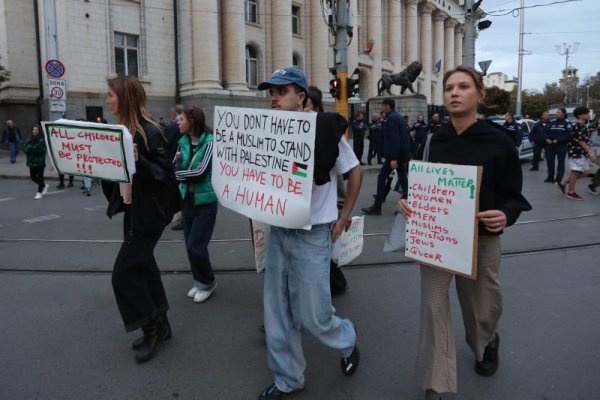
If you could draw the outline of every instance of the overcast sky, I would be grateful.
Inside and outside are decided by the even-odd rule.
[[[524,49],[532,54],[523,56],[523,89],[535,89],[542,90],[546,83],[558,82],[565,65],[565,55],[559,55],[555,47],[564,43],[573,47],[576,41],[580,47],[569,56],[569,65],[579,69],[580,82],[585,76],[594,75],[600,71],[600,0],[572,0],[571,2],[540,7],[528,8],[534,5],[549,4],[559,0],[525,0]],[[483,0],[481,7],[488,15],[485,19],[492,20],[492,26],[480,32],[476,44],[476,67],[479,61],[493,60],[487,72],[503,72],[510,78],[518,75],[519,19],[518,12],[502,16],[495,16],[520,7],[520,0]]]

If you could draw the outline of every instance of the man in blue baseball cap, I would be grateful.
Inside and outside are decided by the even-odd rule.
[[[314,164],[315,170],[311,201],[311,230],[290,229],[272,226],[265,261],[265,279],[263,297],[265,330],[267,346],[268,365],[275,375],[274,382],[259,395],[258,400],[281,399],[289,394],[302,390],[305,385],[304,372],[306,365],[302,345],[302,332],[309,334],[322,343],[340,352],[342,373],[347,376],[353,375],[358,367],[360,356],[356,341],[356,331],[352,322],[337,316],[331,302],[329,275],[332,243],[339,238],[345,227],[359,192],[362,177],[358,161],[348,143],[340,138],[348,123],[339,115],[331,113],[319,113],[317,117]],[[304,73],[294,66],[275,70],[270,79],[257,85],[259,90],[268,90],[271,97],[271,109],[302,112],[307,101],[308,87]],[[344,206],[338,218],[337,201],[337,175],[348,173],[348,192]],[[345,124],[344,129],[340,129],[336,123],[341,118]],[[324,160],[319,160],[318,153],[324,154]],[[316,176],[319,168],[324,175]]]

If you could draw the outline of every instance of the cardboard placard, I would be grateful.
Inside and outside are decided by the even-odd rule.
[[[127,128],[121,125],[115,125],[61,119],[54,121],[42,121],[42,128],[46,141],[49,157],[53,166],[59,174],[64,174],[84,176],[119,182],[130,182],[135,170],[135,166],[133,150],[133,139]]]
[[[475,216],[478,210],[478,204],[482,167],[413,161],[409,162],[409,186],[407,202],[412,209],[412,216],[406,221],[406,241],[405,256],[420,263],[438,268],[473,279],[477,279],[477,250],[478,224]]]
[[[364,216],[356,216],[352,217],[351,224],[348,230],[343,232],[336,242],[333,243],[332,254],[332,260],[340,266],[347,265],[361,254],[363,249]]]
[[[275,226],[294,229],[310,229],[311,224],[310,211],[314,166],[314,150],[316,123],[316,113],[306,113],[216,106],[214,116],[214,142],[212,183],[219,201],[222,205],[247,217]]]

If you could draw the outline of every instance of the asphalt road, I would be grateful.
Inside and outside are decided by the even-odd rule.
[[[166,231],[156,251],[170,302],[174,338],[160,347],[157,357],[143,366],[136,365],[129,347],[136,335],[124,333],[110,285],[110,270],[122,236],[120,219],[109,221],[104,214],[105,201],[97,192],[91,197],[82,196],[77,188],[51,193],[42,200],[33,201],[34,185],[23,179],[1,179],[0,188],[0,399],[254,399],[273,379],[267,367],[263,337],[258,330],[262,320],[262,276],[254,274],[247,219],[220,208],[211,251],[220,287],[205,304],[195,305],[185,296],[191,281],[180,232]],[[530,172],[524,163],[525,194],[535,208],[504,234],[501,278],[504,289],[504,313],[498,330],[502,337],[500,371],[492,378],[481,378],[473,372],[473,358],[465,342],[455,294],[451,294],[457,338],[459,393],[443,399],[600,399],[600,346],[596,345],[600,328],[600,276],[599,247],[600,197],[582,192],[585,202],[575,202],[562,197],[554,186],[542,182],[545,172]],[[306,337],[305,348],[308,363],[306,390],[292,399],[422,399],[424,393],[412,381],[418,331],[418,267],[397,253],[381,253],[382,243],[393,218],[393,199],[384,204],[384,216],[366,218],[365,252],[346,269],[351,291],[333,300],[339,315],[349,317],[358,324],[362,361],[358,374],[349,379],[340,373],[337,354]],[[371,204],[376,174],[366,174],[356,211]]]

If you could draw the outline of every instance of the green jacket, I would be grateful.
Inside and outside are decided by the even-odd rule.
[[[211,182],[212,167],[213,135],[205,132],[199,137],[198,142],[193,154],[190,153],[191,143],[190,135],[185,134],[178,142],[181,159],[176,171],[176,177],[180,182],[180,190],[182,198],[185,198],[189,190],[190,185],[193,185],[194,206],[212,203],[218,201]]]
[[[42,134],[40,134],[36,137],[33,137],[26,141],[23,148],[24,153],[27,155],[26,159],[26,163],[27,167],[36,167],[45,166],[46,146],[44,138]]]

